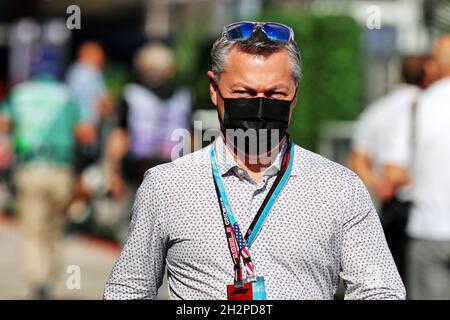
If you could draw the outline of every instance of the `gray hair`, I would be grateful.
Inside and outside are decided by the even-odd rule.
[[[243,41],[229,40],[223,33],[214,43],[211,52],[212,67],[211,67],[215,77],[215,81],[218,82],[220,75],[225,69],[226,60],[230,51],[234,46],[238,46],[239,50],[252,54],[266,56],[285,48],[290,56],[292,67],[292,78],[296,84],[300,82],[302,76],[301,65],[301,58],[300,53],[294,40],[286,42],[269,40],[262,31],[256,30],[250,38]]]

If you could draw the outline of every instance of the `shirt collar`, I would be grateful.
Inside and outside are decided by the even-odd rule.
[[[230,174],[235,172],[235,170],[240,168],[230,151],[227,147],[221,135],[215,140],[215,148],[219,172],[222,176]],[[287,138],[282,143],[281,149],[272,165],[265,169],[262,176],[270,176],[275,175],[280,171],[283,157],[288,148]],[[245,171],[242,167],[241,169]]]

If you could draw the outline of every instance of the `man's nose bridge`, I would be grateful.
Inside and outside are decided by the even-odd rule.
[[[261,118],[262,118],[263,114],[264,96],[263,97],[259,96],[258,99],[259,99],[258,108],[258,117]]]

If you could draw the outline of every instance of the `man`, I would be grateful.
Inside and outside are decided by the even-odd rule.
[[[86,41],[79,47],[77,55],[77,60],[69,69],[66,76],[66,81],[80,109],[81,122],[79,126],[79,130],[86,142],[78,147],[77,154],[77,170],[80,171],[97,160],[100,155],[101,139],[101,128],[102,120],[110,113],[112,106],[103,77],[102,70],[105,63],[105,55],[103,49],[98,43],[91,41]]]
[[[353,139],[352,150],[349,161],[351,168],[358,174],[369,190],[373,192],[382,200],[392,197],[392,192],[382,175],[381,169],[383,164],[383,151],[390,138],[389,131],[393,128],[385,128],[392,125],[392,118],[397,118],[399,108],[403,105],[411,106],[414,100],[418,98],[424,78],[423,57],[410,56],[405,58],[402,63],[402,83],[398,85],[386,95],[377,100],[367,107],[360,117],[356,131]]]
[[[356,175],[343,167],[295,145],[285,133],[296,100],[301,72],[299,55],[292,29],[282,24],[241,22],[227,26],[212,48],[212,71],[208,72],[212,103],[217,107],[223,133],[213,144],[190,155],[149,170],[137,194],[129,238],[109,278],[104,295],[108,299],[155,299],[165,266],[167,266],[170,299],[332,299],[338,285],[340,273],[346,284],[346,299],[403,299],[405,294],[403,286],[385,241],[379,220],[368,193]]]
[[[438,40],[433,50],[433,57],[439,71],[439,79],[426,90],[420,98],[416,118],[413,124],[409,113],[403,114],[397,130],[393,133],[394,141],[388,150],[386,171],[388,179],[398,187],[412,182],[412,200],[413,204],[410,220],[407,226],[407,232],[411,239],[408,254],[409,259],[408,278],[408,294],[411,299],[450,299],[450,201],[448,195],[450,188],[450,110],[449,106],[450,96],[450,35],[445,35]],[[412,146],[409,142],[410,128],[415,128],[416,143]],[[407,172],[410,167],[411,175]]]
[[[389,247],[392,253],[401,277],[405,281],[405,272],[406,264],[405,260],[406,244],[406,235],[404,231],[404,226],[408,216],[410,196],[405,188],[401,189],[395,195],[393,186],[385,179],[383,171],[385,147],[390,144],[391,135],[398,123],[398,117],[403,114],[400,110],[406,108],[413,113],[413,105],[418,98],[425,81],[425,70],[426,58],[421,56],[408,56],[403,59],[401,70],[402,82],[386,95],[372,103],[361,115],[358,124],[353,140],[352,149],[349,160],[350,167],[355,171],[362,180],[367,188],[382,202],[381,216],[385,233]]]
[[[33,54],[32,72],[33,80],[16,85],[11,91],[2,116],[11,130],[16,163],[14,178],[17,194],[17,208],[24,245],[24,274],[28,282],[28,287],[33,298],[43,299],[49,297],[54,286],[58,270],[58,252],[65,220],[64,212],[72,196],[73,184],[72,164],[76,130],[79,117],[77,105],[72,101],[68,88],[57,79],[58,74],[53,52],[50,48],[42,47]]]
[[[171,49],[159,43],[148,43],[141,47],[137,52],[134,59],[134,66],[135,80],[124,87],[123,98],[119,111],[119,126],[110,135],[106,152],[106,159],[111,190],[113,195],[120,196],[120,192],[123,188],[123,175],[130,186],[133,195],[142,181],[143,176],[146,170],[154,166],[170,161],[172,148],[177,144],[171,138],[174,130],[180,128],[189,129],[189,124],[191,108],[191,99],[189,90],[183,87],[179,87],[173,82],[176,71],[175,57]]]

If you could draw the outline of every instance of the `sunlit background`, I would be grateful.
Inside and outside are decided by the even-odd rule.
[[[294,29],[295,37],[302,55],[303,77],[300,86],[300,93],[289,131],[298,144],[345,165],[356,120],[365,106],[388,91],[398,83],[401,57],[408,54],[428,54],[434,39],[439,35],[450,31],[450,0],[337,1],[329,0],[102,0],[50,0],[10,1],[0,0],[0,101],[7,99],[13,87],[30,79],[33,50],[38,43],[53,47],[53,63],[61,70],[61,82],[67,69],[76,60],[78,47],[86,41],[95,41],[103,48],[106,62],[102,72],[112,108],[104,118],[98,139],[104,144],[108,136],[118,125],[124,85],[133,80],[133,58],[138,48],[149,41],[163,44],[173,49],[176,64],[175,85],[189,89],[191,99],[188,128],[194,132],[218,127],[217,116],[210,102],[206,74],[210,64],[209,52],[214,41],[222,31],[223,26],[237,20],[272,21],[288,24]],[[129,199],[133,197],[134,187],[128,187],[128,200],[116,199],[106,191],[102,156],[82,171],[83,180],[90,188],[89,200],[74,199],[67,210],[69,221],[65,234],[54,297],[60,299],[99,299],[110,271],[126,235],[129,213]],[[0,178],[0,299],[25,299],[32,298],[27,291],[22,269],[20,243],[16,211],[17,206],[13,184],[14,162],[14,157],[2,167]],[[81,276],[79,288],[70,284],[78,270]],[[4,132],[0,137],[2,147],[10,142],[10,135]],[[160,291],[160,298],[167,298],[167,288],[165,284]],[[193,123],[201,120],[201,129]]]

